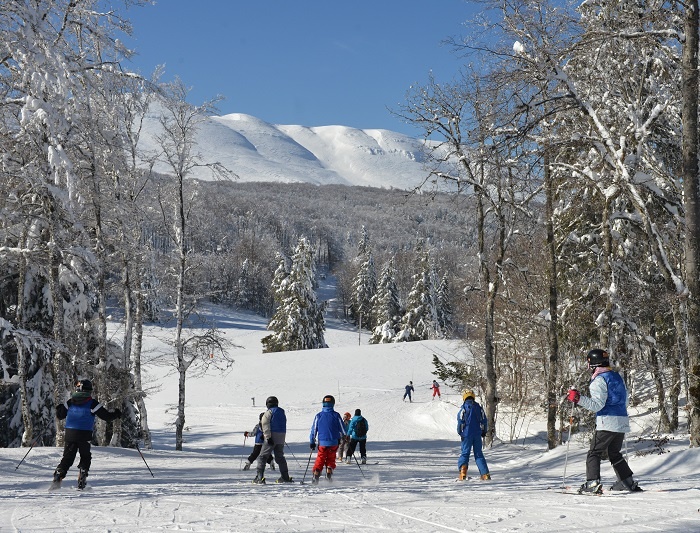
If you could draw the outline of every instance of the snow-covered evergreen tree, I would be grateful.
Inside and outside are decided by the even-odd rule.
[[[393,257],[386,265],[381,274],[376,293],[372,299],[372,309],[371,314],[373,322],[375,326],[369,342],[372,344],[387,343],[392,342],[398,332],[402,313],[398,289],[396,283],[394,262]]]
[[[314,250],[305,237],[300,237],[292,258],[291,270],[287,276],[283,276],[284,268],[282,261],[276,272],[273,283],[276,287],[275,298],[278,306],[267,328],[272,333],[262,339],[264,353],[273,352],[323,348],[327,347],[324,336],[325,328],[324,312],[325,304],[318,303],[314,285],[315,275]]]
[[[407,301],[406,310],[401,322],[401,329],[393,341],[400,342],[423,340],[440,337],[441,333],[436,306],[436,289],[433,281],[435,276],[429,252],[424,250],[419,256],[417,273],[413,277],[414,282]]]
[[[371,328],[375,325],[373,321],[371,313],[372,307],[372,300],[376,294],[377,290],[377,285],[376,272],[373,257],[371,251],[367,251],[364,256],[360,256],[364,259],[353,282],[352,293],[352,310],[356,323],[361,323],[362,327]]]
[[[451,305],[449,279],[447,273],[444,273],[436,293],[436,306],[438,322],[443,336],[447,336],[451,333],[453,325],[453,310]]]

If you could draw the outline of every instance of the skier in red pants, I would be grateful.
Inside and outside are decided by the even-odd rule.
[[[434,399],[436,395],[440,400],[441,396],[439,386],[439,385],[436,380],[433,380],[431,388],[433,392],[432,398]]]
[[[332,395],[328,395],[323,398],[323,407],[322,411],[316,414],[311,428],[310,437],[310,447],[312,451],[316,449],[316,440],[318,437],[318,448],[317,457],[313,469],[313,476],[312,483],[317,484],[324,467],[326,468],[326,479],[331,482],[333,471],[336,467],[336,454],[340,441],[346,435],[345,426],[339,413],[334,410],[335,400]]]

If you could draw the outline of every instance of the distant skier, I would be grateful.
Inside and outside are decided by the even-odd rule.
[[[348,430],[350,438],[350,442],[345,462],[348,464],[351,462],[351,458],[354,454],[357,444],[359,443],[361,459],[361,464],[366,464],[366,447],[367,433],[369,428],[367,419],[361,415],[361,409],[355,409],[355,416],[351,419]]]
[[[349,446],[350,438],[348,434],[348,428],[350,420],[352,416],[349,412],[345,412],[343,416],[344,429],[346,434],[342,438],[338,448],[337,453],[336,460],[343,460],[344,455]]]
[[[322,401],[322,410],[315,416],[312,424],[309,438],[311,451],[316,450],[316,442],[318,438],[318,448],[316,460],[314,464],[312,484],[319,483],[320,476],[325,466],[327,480],[331,482],[333,472],[336,467],[336,454],[340,442],[345,435],[345,426],[339,413],[334,410],[335,400],[332,395],[326,395]]]
[[[405,386],[405,393],[403,397],[404,402],[407,396],[410,402],[412,402],[412,392],[414,392],[413,382],[409,380],[409,384]]]
[[[482,438],[486,436],[488,421],[481,406],[476,402],[474,392],[466,389],[463,393],[463,404],[457,415],[457,431],[461,438],[461,453],[458,460],[459,480],[466,480],[470,454],[473,448],[474,458],[482,480],[490,480],[491,476],[482,450]]]
[[[278,400],[275,396],[269,396],[266,401],[266,406],[268,409],[263,415],[260,422],[263,433],[264,442],[256,467],[257,472],[253,483],[261,484],[265,483],[264,473],[266,464],[269,462],[273,454],[280,471],[280,477],[277,481],[278,483],[293,482],[292,478],[288,474],[287,462],[284,453],[284,449],[286,434],[286,425],[287,421],[285,411],[279,407]]]
[[[83,489],[86,485],[86,480],[91,464],[91,442],[93,435],[95,416],[107,421],[115,420],[121,417],[121,412],[118,408],[111,412],[106,409],[96,399],[92,398],[93,387],[90,380],[84,379],[77,382],[70,399],[56,407],[56,414],[59,419],[65,419],[64,449],[62,458],[53,475],[53,488],[59,488],[61,482],[74,462],[77,452],[80,456],[79,465],[78,488]]]
[[[434,399],[436,395],[440,399],[441,397],[439,385],[437,381],[433,380],[431,388],[432,392],[433,390],[432,399]]]
[[[627,391],[621,376],[610,368],[609,353],[601,349],[591,349],[587,355],[588,368],[592,373],[589,389],[591,397],[582,396],[574,387],[568,391],[567,400],[588,410],[596,413],[596,430],[586,459],[586,482],[580,487],[579,492],[601,493],[603,488],[600,479],[600,464],[602,455],[606,453],[619,480],[612,486],[610,490],[627,490],[631,492],[643,491],[633,478],[633,474],[621,451],[625,433],[630,431],[627,409]]]
[[[249,470],[251,465],[258,457],[262,449],[265,440],[261,426],[261,422],[264,412],[259,414],[259,421],[250,432],[246,431],[244,433],[244,437],[253,436],[254,440],[254,445],[252,453],[249,456],[242,470]],[[273,471],[275,469],[275,464],[272,455],[270,455],[268,463]]]

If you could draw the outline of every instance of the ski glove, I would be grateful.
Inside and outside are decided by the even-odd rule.
[[[310,444],[310,448],[312,451],[315,450],[316,446],[315,442],[311,442]]]
[[[116,408],[113,412],[116,416],[116,418],[120,418],[122,417],[122,413],[121,410],[117,409]]]
[[[567,398],[567,400],[575,404],[579,403],[580,397],[580,393],[575,389],[573,388],[568,391]]]
[[[267,439],[267,443],[270,445],[274,445],[274,441],[272,437],[271,437]]]
[[[486,437],[487,433],[485,430],[481,432],[481,437],[484,438]]]
[[[244,437],[248,437],[249,436],[249,432],[247,431],[244,432]]]

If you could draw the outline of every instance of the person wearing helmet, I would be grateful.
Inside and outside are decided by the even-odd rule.
[[[369,425],[367,419],[363,417],[359,408],[358,408],[350,422],[348,428],[348,433],[350,437],[350,442],[346,454],[345,464],[350,464],[351,458],[354,454],[356,448],[359,442],[359,447],[362,464],[366,464],[366,451],[367,433],[369,429]]]
[[[256,476],[252,483],[265,484],[265,480],[264,473],[266,464],[269,463],[273,455],[279,469],[280,477],[276,483],[284,483],[293,482],[293,479],[289,476],[287,463],[284,454],[284,449],[286,434],[286,425],[287,421],[285,411],[279,405],[278,399],[274,396],[269,396],[266,401],[267,412],[265,411],[260,421],[264,441],[261,452],[258,458],[256,468]]]
[[[325,466],[327,480],[331,481],[333,472],[336,467],[336,454],[340,443],[346,434],[345,425],[339,413],[334,410],[335,400],[332,395],[325,395],[322,401],[322,410],[315,415],[311,428],[309,439],[312,452],[316,449],[316,443],[318,439],[318,448],[316,460],[313,467],[313,473],[312,484],[318,483],[321,474]]]
[[[441,399],[441,397],[439,385],[437,381],[433,380],[431,387],[430,387],[432,391],[432,398],[434,401],[434,399],[437,394],[438,399]]]
[[[472,451],[482,480],[491,480],[490,472],[482,450],[482,438],[486,436],[488,422],[482,407],[475,400],[475,393],[470,390],[465,390],[462,395],[463,403],[457,415],[457,431],[461,439],[461,453],[458,460],[459,480],[467,480],[467,474],[469,458]]]
[[[569,389],[566,399],[574,404],[596,413],[596,428],[586,460],[586,482],[579,488],[579,493],[601,493],[600,466],[602,456],[606,452],[617,476],[617,481],[610,490],[625,490],[634,492],[642,490],[633,478],[633,474],[621,451],[625,435],[630,429],[627,408],[627,391],[622,377],[610,368],[609,354],[605,350],[596,348],[589,351],[587,355],[587,363],[592,375],[589,387],[590,397],[583,396],[574,388]]]
[[[254,440],[254,445],[253,450],[247,459],[245,465],[243,466],[243,470],[249,470],[251,465],[259,456],[265,441],[261,425],[261,422],[264,412],[259,414],[259,421],[250,432],[246,431],[244,433],[244,437],[253,436]],[[268,463],[271,469],[275,471],[275,464],[272,455],[270,455]]]
[[[348,412],[343,413],[343,421],[345,433],[346,433],[341,440],[337,453],[336,460],[342,460],[345,452],[348,448],[350,440],[350,436],[348,434],[348,429],[350,421],[353,416]]]
[[[86,485],[86,481],[91,463],[91,443],[96,415],[107,422],[121,417],[121,412],[118,408],[111,412],[104,408],[102,404],[92,397],[93,388],[91,380],[84,379],[77,382],[69,400],[60,405],[56,406],[56,414],[59,419],[65,419],[64,449],[62,458],[54,473],[52,489],[59,488],[63,479],[74,462],[77,453],[80,453],[78,484],[78,489],[83,489]]]

